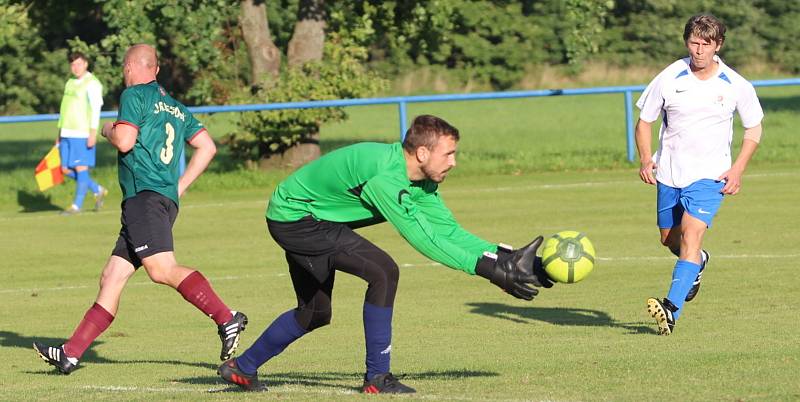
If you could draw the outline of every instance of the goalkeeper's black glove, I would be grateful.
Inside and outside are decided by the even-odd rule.
[[[517,251],[526,249],[532,246],[533,248],[530,255],[533,255],[533,266],[528,265],[527,261],[521,264],[521,267],[527,272],[532,272],[536,279],[536,282],[532,282],[535,286],[547,288],[551,288],[554,284],[544,269],[541,257],[536,256],[536,251],[541,243],[541,236],[539,236],[527,245],[518,250],[514,250],[513,247],[502,243],[498,244],[497,251],[498,263],[503,263],[505,260],[513,257]]]
[[[517,250],[511,250],[502,246],[498,248],[498,254],[486,253],[479,259],[476,269],[476,274],[488,279],[494,284],[513,296],[525,300],[531,300],[540,292],[531,286],[551,288],[552,284],[542,268],[541,259],[535,255],[543,239],[540,235],[529,244]]]

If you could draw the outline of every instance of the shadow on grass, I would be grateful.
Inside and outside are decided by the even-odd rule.
[[[53,145],[53,140],[10,140],[2,142],[2,147],[0,147],[0,172],[6,172],[16,169],[29,169],[32,175],[35,167]],[[214,172],[224,172],[237,170],[241,168],[243,162],[235,158],[230,152],[227,146],[217,141],[218,152],[208,170]],[[117,152],[111,145],[102,141],[97,147],[96,166],[117,166]],[[354,138],[321,138],[320,145],[323,154],[342,147],[360,142],[365,140]],[[187,163],[192,153],[191,147],[187,147]]]
[[[765,112],[796,111],[800,108],[800,96],[789,96],[787,97],[759,97],[759,100]]]
[[[652,326],[638,322],[626,323],[615,320],[607,313],[597,310],[569,308],[521,307],[497,303],[467,303],[473,313],[520,323],[527,323],[531,321],[542,321],[556,325],[569,326],[599,326],[625,329],[632,334],[658,334]]]
[[[383,140],[379,138],[367,140],[368,139],[348,138],[326,138],[322,137],[320,140],[320,147],[323,154],[327,153],[345,146],[352,145],[361,142],[375,142],[388,143],[396,141],[399,141],[399,137],[391,140]]]
[[[53,140],[16,140],[2,141],[2,147],[0,147],[0,172],[4,172],[16,169],[30,169],[32,175],[37,164],[53,146]],[[115,148],[107,143],[98,143],[96,154],[96,166],[112,166],[116,165],[117,152]]]
[[[215,370],[218,366],[212,363],[190,362],[175,360],[161,360],[145,359],[123,360],[111,359],[98,355],[96,351],[91,348],[86,350],[80,360],[81,364],[76,369],[76,371],[81,369],[85,363],[100,364],[154,364],[179,365],[211,369]],[[15,347],[31,349],[31,358],[39,359],[33,349],[33,342],[36,341],[49,346],[61,346],[66,340],[62,338],[38,337],[33,337],[23,336],[17,333],[8,331],[0,331],[0,347]],[[28,374],[33,374],[50,375],[56,373],[54,368],[38,371],[27,371]],[[91,346],[103,345],[105,341],[94,341]]]
[[[222,142],[217,141],[218,152],[215,156],[212,164],[208,167],[208,171],[218,173],[222,173],[241,169],[245,162],[238,159],[231,153],[228,145]],[[364,139],[350,138],[337,138],[331,139],[323,137],[319,141],[320,150],[323,155],[327,153],[342,147],[365,141]],[[192,153],[191,149],[186,155],[188,161]],[[373,140],[373,142],[383,142],[379,139]]]
[[[23,190],[17,190],[17,203],[23,209],[19,212],[30,212],[53,211],[57,211],[62,209],[54,204],[51,199],[51,196],[40,193],[36,193]]]
[[[17,333],[8,331],[0,331],[0,347],[14,347],[31,349],[31,357],[40,360],[33,348],[33,342],[36,341],[49,346],[58,346],[63,344],[65,340],[62,338],[38,337],[33,337],[23,336]],[[93,350],[89,348],[81,359],[81,362],[88,361],[107,363],[113,362],[100,356]],[[47,365],[48,369],[37,371],[29,371],[26,373],[33,374],[50,375],[55,374],[62,375],[56,372],[54,368]],[[93,345],[99,345],[105,343],[102,341],[96,341]],[[79,365],[75,371],[79,370],[83,367]]]
[[[320,372],[316,373],[302,372],[279,372],[277,373],[269,373],[258,379],[268,387],[274,387],[286,385],[296,385],[323,388],[348,392],[360,392],[360,386],[349,386],[340,384],[344,382],[359,385],[363,377],[363,372]],[[406,373],[396,376],[402,380],[457,380],[475,377],[494,377],[500,374],[489,371],[465,370],[444,370],[442,371],[429,371],[413,373]],[[195,385],[214,385],[227,384],[218,376],[202,376],[174,380],[177,382]],[[232,386],[227,388],[213,390],[209,392],[232,392],[241,391],[238,387]]]

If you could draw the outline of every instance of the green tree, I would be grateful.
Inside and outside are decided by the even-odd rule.
[[[288,66],[276,72],[270,71],[253,78],[256,92],[253,99],[262,102],[284,102],[310,100],[328,100],[361,97],[375,92],[385,85],[385,81],[365,69],[366,49],[361,45],[371,33],[369,19],[360,19],[360,25],[348,19],[352,16],[335,9],[330,14],[330,18],[326,20],[322,0],[305,0],[300,2],[294,33],[287,44]],[[342,108],[325,108],[321,109],[286,110],[243,113],[238,124],[239,129],[227,137],[226,142],[234,155],[254,166],[265,167],[297,167],[319,156],[318,135],[320,125],[326,122],[341,121],[347,117]],[[258,56],[275,59],[274,53],[258,48],[275,46],[268,31],[266,21],[254,25],[262,36],[254,38],[245,32],[245,38],[250,37],[260,42],[248,45],[252,57]],[[254,12],[246,0],[243,3],[243,13]],[[323,31],[328,21],[333,28],[328,32]],[[256,8],[257,13],[265,12]]]
[[[542,64],[566,66],[574,72],[591,59],[619,65],[661,66],[686,54],[681,34],[687,18],[699,12],[712,12],[728,25],[728,39],[720,55],[736,69],[756,62],[794,73],[800,72],[800,23],[800,2],[781,0],[354,0],[348,1],[296,0],[137,0],[99,0],[79,2],[48,0],[0,0],[0,113],[56,112],[68,71],[65,55],[69,50],[83,50],[91,59],[91,69],[106,86],[106,108],[114,108],[122,88],[119,71],[124,51],[131,43],[144,42],[157,46],[161,59],[160,83],[186,104],[216,104],[263,101],[275,97],[264,92],[298,63],[291,60],[309,50],[326,64],[328,42],[357,49],[365,73],[369,71],[392,77],[424,67],[442,71],[459,80],[502,89],[514,87],[529,67]],[[258,9],[256,22],[265,26],[273,48],[274,61],[266,76],[256,62],[247,34],[252,32],[241,10],[247,3]],[[301,45],[303,37],[317,41],[315,46]],[[308,18],[316,5],[318,18]],[[267,83],[255,81],[258,76],[267,77]],[[300,93],[293,100],[310,99]],[[359,94],[369,94],[369,87]]]
[[[547,58],[543,37],[555,38],[532,19],[526,11],[526,2],[501,0],[489,1],[457,0],[412,1],[349,1],[353,13],[367,15],[374,21],[377,40],[370,45],[373,64],[393,74],[401,73],[420,65],[431,65],[449,69],[459,75],[463,81],[476,81],[489,84],[499,89],[509,88],[522,77],[526,65],[532,62],[540,62]]]
[[[712,13],[727,25],[726,41],[720,53],[727,63],[735,67],[772,59],[777,61],[780,56],[771,50],[779,47],[778,43],[769,43],[772,37],[769,32],[776,33],[783,15],[791,15],[791,2],[777,1],[754,2],[745,0],[697,0],[669,1],[649,0],[645,1],[619,0],[610,21],[609,35],[604,38],[604,59],[621,63],[647,65],[667,63],[671,59],[685,57],[687,53],[682,36],[685,23],[693,15],[701,13]],[[791,38],[791,32],[800,33],[800,29],[794,27],[795,23],[783,23],[788,30],[781,30],[779,35]],[[789,45],[783,47],[788,55],[797,54],[796,48]]]
[[[370,44],[372,64],[392,74],[398,74],[422,65],[438,66],[451,70],[464,81],[475,81],[488,84],[497,89],[506,89],[515,85],[523,76],[527,67],[533,64],[549,63],[554,64],[569,63],[577,69],[585,59],[600,50],[599,33],[605,29],[606,18],[615,3],[607,0],[572,0],[565,2],[558,0],[528,1],[496,0],[488,1],[466,0],[401,1],[362,0],[345,2],[352,14],[361,15],[372,20],[376,31],[376,40]]]
[[[770,0],[754,1],[756,6],[763,10],[767,16],[755,29],[763,40],[763,45],[771,60],[795,74],[800,73],[800,49],[797,45],[800,41],[800,3],[796,1]]]
[[[564,40],[567,62],[574,71],[579,71],[589,55],[599,53],[600,43],[599,37],[604,30],[606,19],[609,13],[614,7],[614,2],[610,0],[568,0],[564,2],[565,12],[565,31]]]
[[[58,106],[68,72],[67,65],[66,52],[62,50],[52,52],[47,50],[36,26],[28,17],[28,7],[18,4],[11,4],[5,0],[0,0],[0,78],[0,114],[22,114],[54,112]]]
[[[488,2],[478,1],[461,1],[455,8],[453,19],[455,24],[452,39],[452,51],[446,59],[447,66],[467,73],[467,78],[490,83],[495,89],[509,89],[523,77],[526,64],[537,59],[535,43],[542,33],[532,19],[523,14],[521,2],[499,1]]]
[[[130,45],[137,43],[146,43],[155,46],[159,53],[160,61],[159,81],[176,97],[190,104],[223,103],[234,96],[249,68],[245,59],[246,51],[236,46],[239,39],[236,18],[239,8],[225,0],[182,1],[160,0],[142,0],[135,2],[124,0],[97,1],[101,4],[102,18],[108,27],[108,32],[98,42],[89,43],[77,36],[67,41],[70,48],[86,51],[94,62],[93,70],[108,88],[111,105],[115,103],[123,88],[120,78],[120,68],[125,52]]]

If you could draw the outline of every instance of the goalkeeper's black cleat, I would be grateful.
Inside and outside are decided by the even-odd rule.
[[[77,368],[77,360],[73,363],[65,356],[63,345],[58,347],[51,347],[37,342],[33,342],[33,347],[41,359],[42,359],[47,363],[57,368],[63,374],[68,375]]]
[[[221,378],[227,382],[238,386],[247,391],[266,391],[267,387],[260,383],[257,377],[257,373],[250,375],[246,374],[239,369],[234,359],[229,359],[222,363],[222,365],[218,368],[217,372],[221,377]]]
[[[705,250],[701,250],[701,268],[694,282],[692,287],[687,295],[685,299],[686,302],[692,301],[696,296],[699,292],[702,275],[702,273],[710,259],[710,254]]]
[[[233,316],[232,319],[225,323],[218,326],[218,332],[222,345],[220,360],[227,360],[232,356],[238,346],[241,334],[245,329],[248,322],[247,316],[240,312],[232,311]]]
[[[391,373],[385,373],[374,376],[370,381],[365,380],[361,391],[366,394],[395,393],[416,393],[416,390],[403,384]]]
[[[647,300],[648,312],[657,322],[659,335],[669,335],[674,332],[675,320],[672,314],[679,309],[668,299],[664,298],[662,302],[655,298],[650,298]]]

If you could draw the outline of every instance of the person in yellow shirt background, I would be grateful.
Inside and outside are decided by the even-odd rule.
[[[91,190],[95,198],[94,210],[98,210],[102,207],[104,198],[108,193],[107,189],[96,183],[90,176],[90,169],[95,166],[96,152],[95,148],[97,131],[99,126],[100,112],[103,102],[102,93],[103,87],[97,78],[88,70],[89,64],[88,58],[81,52],[73,52],[68,57],[71,73],[75,76],[67,81],[61,103],[58,125],[59,131],[58,143],[63,173],[76,181],[76,192],[72,203],[61,215],[72,215],[80,212],[87,192]]]

